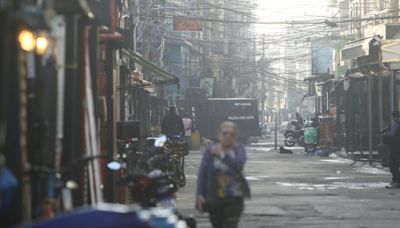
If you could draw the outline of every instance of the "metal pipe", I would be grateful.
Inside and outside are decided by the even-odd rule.
[[[116,31],[117,18],[116,5],[116,0],[111,0],[110,3],[110,28],[112,33],[115,33]]]
[[[99,30],[97,26],[93,23],[90,30],[89,37],[89,50],[90,68],[92,85],[93,95],[96,98],[98,97],[99,93],[98,84],[98,82],[97,84],[99,72],[98,74],[98,67],[97,60],[98,62],[99,42]],[[98,99],[96,99],[95,98],[94,106],[96,117],[98,117],[99,113],[99,103]]]
[[[96,156],[101,155],[98,148],[99,144],[97,140],[96,117],[94,107],[94,101],[91,78],[92,79],[90,68],[89,51],[89,28],[85,28],[85,42],[84,46],[85,48],[84,53],[85,57],[84,60],[84,64],[85,68],[84,73],[85,94],[84,95],[86,103],[85,116],[85,123],[86,153],[90,156]],[[89,176],[94,179],[90,180],[92,184],[90,191],[94,193],[94,198],[91,198],[92,206],[94,203],[103,202],[103,197],[101,189],[100,166],[98,160],[93,160],[88,163],[89,172]]]
[[[57,118],[56,123],[57,125],[56,130],[55,163],[55,168],[57,172],[61,166],[62,156],[63,151],[62,146],[64,135],[63,127],[64,128],[63,122],[64,118],[65,80],[65,67],[63,67],[58,69],[57,76]],[[56,59],[59,66],[65,66],[66,36],[66,23],[63,17],[58,17],[52,21],[53,31],[53,36],[55,36],[57,47],[59,54]]]
[[[99,36],[99,38],[100,42],[109,41],[120,41],[124,40],[124,38],[121,34],[117,33],[101,33]]]
[[[105,66],[106,70],[106,108],[107,122],[106,126],[107,130],[106,148],[107,158],[111,160],[114,156],[114,102],[113,98],[114,94],[113,67],[114,63],[113,54],[113,48],[111,44],[108,44],[106,48],[106,62]],[[107,172],[107,179],[105,193],[105,200],[112,203],[114,199],[113,188],[114,184],[112,172]]]
[[[120,98],[120,121],[125,121],[126,118],[125,113],[125,96],[126,90],[119,90]],[[126,86],[126,79],[128,74],[128,70],[123,66],[121,66],[120,69],[120,88]]]
[[[367,73],[368,81],[368,135],[369,153],[369,162],[372,163],[373,144],[372,142],[373,138],[372,129],[372,91],[372,76],[370,72]]]

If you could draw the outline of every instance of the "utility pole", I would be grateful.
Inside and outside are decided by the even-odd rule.
[[[275,113],[275,126],[274,143],[274,147],[276,151],[278,148],[278,123],[280,112],[280,96],[278,93],[277,98],[278,96],[278,102],[277,113]]]
[[[262,44],[262,53],[261,62],[262,66],[261,79],[261,115],[262,121],[260,122],[264,123],[265,119],[265,106],[266,98],[265,79],[265,34],[263,35]]]

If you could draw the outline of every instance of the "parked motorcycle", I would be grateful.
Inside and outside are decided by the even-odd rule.
[[[284,135],[285,139],[284,140],[285,145],[288,147],[292,147],[296,144],[298,144],[300,146],[304,146],[304,129],[300,129],[302,130],[285,130]]]
[[[180,187],[184,187],[186,185],[185,166],[185,156],[188,155],[189,150],[188,147],[187,143],[184,137],[179,136],[175,136],[173,137],[169,137],[166,144],[166,150],[169,150],[171,154],[168,164],[168,170],[173,176]]]
[[[135,169],[135,172],[129,172],[120,179],[120,183],[129,186],[132,200],[137,203],[143,208],[161,208],[173,210],[179,219],[183,220],[187,223],[188,227],[196,227],[196,221],[191,218],[186,218],[181,215],[177,209],[176,194],[179,188],[178,185],[178,181],[174,172],[171,172],[171,160],[176,159],[174,153],[168,145],[168,139],[165,135],[158,138],[149,138],[147,141],[148,147],[139,159],[141,161],[146,163],[141,167],[146,167],[146,169],[142,169],[142,173]],[[108,164],[108,167],[114,170],[119,170],[121,166],[117,166],[118,162],[113,162]]]
[[[127,177],[124,181],[131,185],[131,193],[132,199],[136,202],[143,208],[159,208],[172,210],[179,219],[185,221],[188,227],[192,228],[196,228],[196,221],[192,218],[186,218],[178,211],[177,207],[176,194],[178,190],[178,187],[176,183],[170,175],[164,173],[160,170],[155,170],[147,174],[141,175],[135,175]]]
[[[108,168],[115,171],[123,170],[124,176],[118,181],[122,184],[130,185],[133,199],[141,208],[127,206],[129,205],[101,203],[88,207],[79,208],[51,219],[46,220],[27,225],[20,226],[25,228],[72,227],[102,227],[106,228],[111,227],[170,228],[188,227],[192,228],[196,228],[196,221],[192,218],[186,218],[181,215],[177,209],[175,196],[178,189],[177,185],[171,177],[159,170],[154,170],[146,173],[145,169],[140,169],[143,172],[139,173],[139,169],[129,172],[128,163],[126,156],[118,156],[118,161],[110,161],[107,165]],[[134,152],[138,159],[137,162],[141,164],[144,154],[132,149],[130,153]],[[93,157],[78,160],[79,162],[92,160],[97,158]],[[154,140],[160,145],[164,142],[163,138]],[[143,164],[143,168],[150,168]]]
[[[180,187],[184,187],[186,184],[185,170],[184,169],[185,157],[188,152],[188,146],[184,137],[178,136],[172,136],[168,137],[166,136],[162,136],[154,140],[154,147],[148,147],[146,153],[148,157],[147,165],[149,166],[149,170],[159,169],[166,173],[170,174],[179,186]]]
[[[120,184],[130,185],[131,195],[134,202],[138,203],[141,207],[145,208],[156,207],[161,207],[165,208],[176,209],[176,204],[175,195],[178,189],[177,185],[170,176],[164,173],[160,170],[155,170],[151,172],[143,174],[130,174],[120,179]]]

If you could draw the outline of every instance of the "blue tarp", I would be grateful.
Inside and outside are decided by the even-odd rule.
[[[92,227],[101,228],[108,228],[115,227],[122,228],[127,227],[148,228],[154,227],[157,228],[173,228],[178,221],[174,213],[170,210],[153,208],[155,209],[143,210],[133,209],[125,205],[101,203],[92,208],[83,208],[75,210],[45,221],[40,221],[32,224],[19,226],[22,228],[51,228],[55,227],[60,228],[88,228]]]

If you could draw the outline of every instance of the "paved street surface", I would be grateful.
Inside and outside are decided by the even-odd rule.
[[[389,173],[382,170],[358,164],[351,166],[352,162],[344,159],[332,157],[328,158],[306,156],[300,147],[295,150],[295,154],[287,155],[278,154],[269,144],[262,146],[247,146],[249,160],[246,166],[246,171],[252,189],[253,197],[246,204],[246,209],[240,227],[246,228],[267,227],[338,227],[342,228],[349,227],[372,227],[387,228],[400,227],[400,190],[390,190],[384,188],[390,177]],[[194,209],[194,199],[196,179],[196,174],[200,160],[200,151],[192,151],[187,160],[187,168],[188,186],[179,191],[179,205],[185,215],[192,215],[196,217],[200,227],[210,227],[206,215],[200,215]]]

